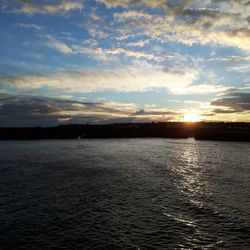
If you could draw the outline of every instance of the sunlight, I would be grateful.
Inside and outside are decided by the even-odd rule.
[[[187,122],[195,122],[200,121],[201,118],[200,118],[199,114],[195,113],[185,113],[184,116],[184,121]]]

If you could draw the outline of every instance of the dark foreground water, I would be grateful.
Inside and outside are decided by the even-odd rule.
[[[196,141],[192,139],[184,140],[152,139],[113,139],[111,140],[83,140],[15,141],[0,142],[0,249],[142,249],[191,249],[195,248],[230,249],[250,249],[250,143]]]

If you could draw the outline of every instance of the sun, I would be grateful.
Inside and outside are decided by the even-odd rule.
[[[185,113],[184,116],[184,121],[187,122],[196,122],[200,121],[200,117],[199,114],[195,113]]]

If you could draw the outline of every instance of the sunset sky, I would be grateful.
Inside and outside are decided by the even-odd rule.
[[[46,126],[73,123],[102,123],[156,121],[179,121],[189,114],[194,114],[201,120],[250,121],[250,0],[244,0],[122,0],[78,0],[73,1],[55,0],[46,1],[18,0],[0,0],[0,66],[0,126]]]

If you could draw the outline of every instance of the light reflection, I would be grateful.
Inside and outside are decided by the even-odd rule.
[[[206,199],[204,198],[205,194],[206,181],[204,177],[204,173],[205,169],[202,165],[202,160],[199,148],[199,144],[192,141],[192,143],[188,143],[183,147],[181,148],[179,158],[179,164],[172,169],[178,177],[178,181],[176,184],[177,188],[183,196],[185,201],[187,201],[186,206],[187,211],[179,211],[172,214],[167,212],[163,214],[180,223],[182,223],[190,228],[190,234],[186,237],[186,241],[193,247],[197,247],[198,242],[203,240],[202,237],[205,232],[199,224],[199,216],[194,212],[198,209],[206,208]],[[194,213],[187,212],[189,209],[193,209]]]
[[[180,161],[181,163],[180,167],[178,169],[178,174],[182,181],[183,191],[188,192],[189,192],[189,195],[193,196],[194,194],[195,193],[200,191],[201,185],[201,178],[202,170],[200,166],[200,160],[197,145],[193,145],[187,144],[182,153]]]

